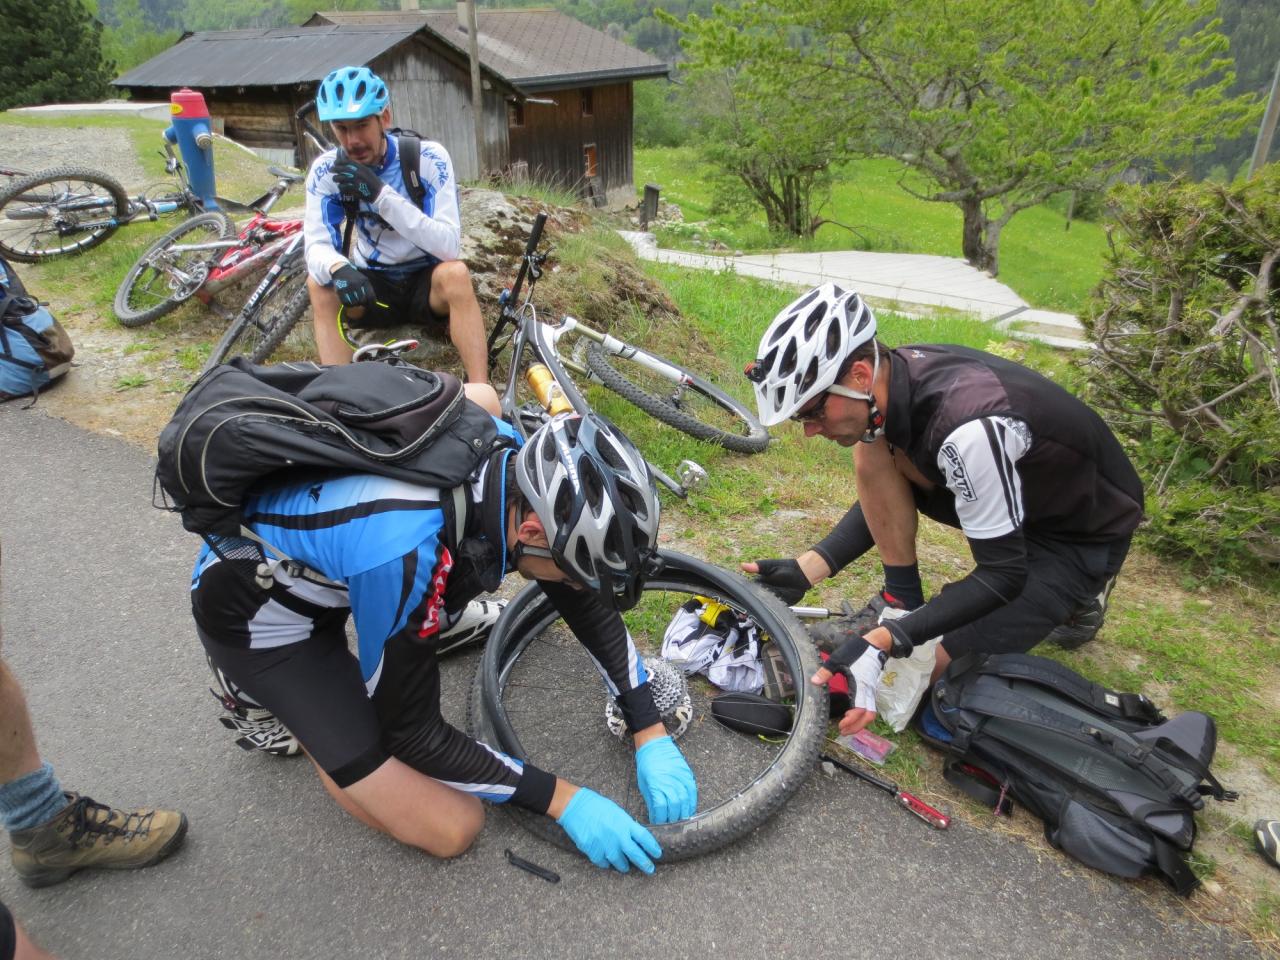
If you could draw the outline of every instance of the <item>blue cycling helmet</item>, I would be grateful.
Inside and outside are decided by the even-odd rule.
[[[329,73],[320,83],[316,99],[317,114],[321,121],[336,121],[357,119],[378,114],[387,106],[389,98],[386,84],[367,67],[349,67],[339,68]]]

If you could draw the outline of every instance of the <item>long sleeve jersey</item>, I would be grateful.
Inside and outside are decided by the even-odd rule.
[[[449,153],[438,143],[422,140],[418,169],[425,192],[420,210],[412,201],[404,180],[396,136],[386,136],[386,149],[377,173],[386,186],[373,204],[360,203],[349,257],[342,254],[343,226],[346,214],[331,172],[339,151],[330,150],[315,159],[307,175],[304,229],[306,262],[312,279],[323,285],[330,284],[332,267],[344,261],[362,269],[417,269],[459,257],[461,230],[458,190]]]

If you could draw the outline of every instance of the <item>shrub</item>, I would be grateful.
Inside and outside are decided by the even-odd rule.
[[[1275,569],[1280,562],[1280,335],[1277,313],[1280,296],[1280,165],[1270,165],[1250,182],[1231,185],[1174,181],[1119,191],[1118,228],[1109,265],[1084,321],[1098,349],[1084,363],[1089,399],[1135,442],[1134,455],[1148,481],[1149,538],[1157,548],[1207,561],[1222,572],[1244,572],[1250,568]]]

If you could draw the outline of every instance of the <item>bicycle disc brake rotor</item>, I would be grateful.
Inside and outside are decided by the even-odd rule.
[[[679,670],[660,657],[646,656],[642,659],[657,709],[673,740],[678,740],[687,729],[693,715],[693,705],[686,680]],[[612,696],[607,694],[605,705],[605,722],[611,733],[621,739],[627,734],[625,721]]]

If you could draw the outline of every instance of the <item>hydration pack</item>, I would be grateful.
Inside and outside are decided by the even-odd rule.
[[[460,380],[449,373],[427,371],[394,358],[328,367],[309,362],[257,366],[238,356],[204,375],[191,387],[160,436],[155,480],[168,499],[161,506],[180,512],[185,529],[203,535],[218,552],[225,542],[240,547],[257,537],[241,525],[241,507],[250,491],[273,481],[287,482],[319,473],[370,473],[455,492],[475,473],[491,452],[508,444],[488,412],[465,397]]]
[[[949,738],[925,738],[951,754],[943,774],[963,791],[1004,813],[1012,797],[1044,821],[1046,840],[1088,866],[1115,875],[1132,878],[1151,871],[1160,875],[1181,895],[1189,895],[1200,883],[1185,861],[1197,834],[1193,813],[1203,808],[1205,796],[1234,801],[1238,795],[1225,789],[1208,770],[1216,749],[1216,728],[1212,717],[1191,710],[1167,720],[1146,696],[1109,690],[1048,659],[1028,654],[969,655],[953,662],[932,690],[932,710]]]
[[[34,404],[37,393],[68,372],[75,349],[66,332],[45,306],[31,297],[8,261],[0,257],[0,401],[29,396]]]

